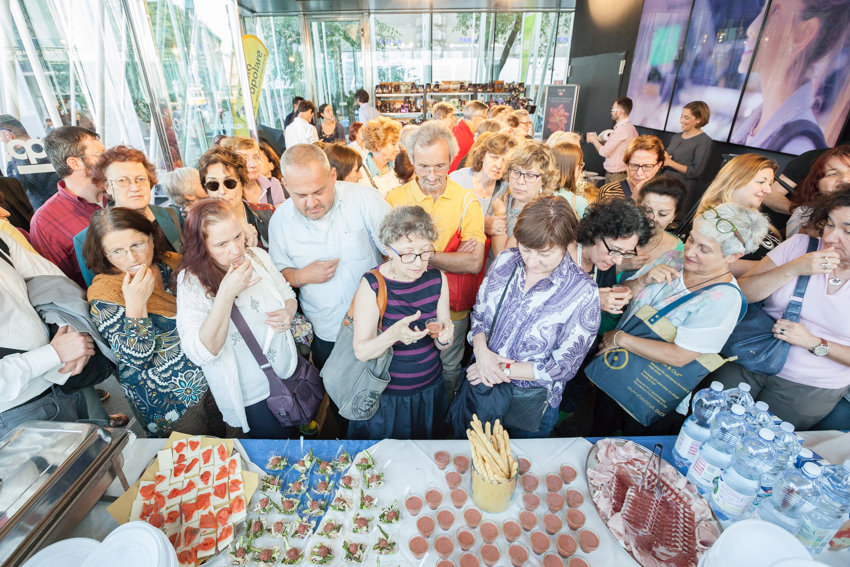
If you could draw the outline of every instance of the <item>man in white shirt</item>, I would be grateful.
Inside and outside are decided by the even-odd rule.
[[[376,119],[381,115],[374,107],[369,104],[370,97],[367,91],[363,89],[359,89],[355,94],[355,104],[359,107],[358,116],[359,121],[365,126],[368,121]]]
[[[51,341],[47,327],[29,301],[25,278],[43,275],[64,275],[57,267],[38,255],[26,250],[8,234],[0,232],[0,437],[21,423],[35,419],[62,421],[73,421],[88,416],[82,390],[67,395],[57,387],[66,383],[69,378],[82,372],[91,357],[95,355],[94,341],[88,334],[75,332],[70,326],[61,327]]]
[[[303,100],[299,103],[298,109],[298,113],[290,125],[286,127],[285,134],[285,141],[287,149],[299,144],[311,144],[319,140],[316,128],[312,123],[313,117],[316,109],[314,104],[311,101]]]

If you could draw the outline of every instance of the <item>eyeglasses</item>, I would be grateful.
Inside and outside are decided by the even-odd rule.
[[[123,189],[128,189],[133,183],[136,187],[145,188],[150,187],[150,178],[146,175],[141,175],[132,179],[128,177],[123,177],[108,181],[113,185]]]
[[[637,254],[636,250],[630,251],[612,250],[607,243],[603,237],[602,241],[608,252],[609,256],[614,257],[621,257],[625,259],[634,258]]]
[[[723,234],[727,234],[733,232],[742,245],[746,248],[745,242],[737,228],[732,222],[727,219],[722,218],[716,209],[709,206],[701,215],[704,220],[709,221],[716,221],[715,227],[717,231]]]
[[[522,177],[527,184],[535,183],[543,174],[535,174],[527,172],[523,172],[516,169],[510,168],[509,173],[511,178],[516,180]]]
[[[225,178],[222,183],[220,184],[218,181],[207,181],[204,186],[208,192],[217,192],[219,189],[221,184],[226,188],[231,190],[236,188],[238,184],[238,180],[233,178]]]
[[[449,169],[450,165],[439,165],[435,166],[415,166],[414,168],[418,173],[427,175],[432,173],[441,174],[445,174]]]
[[[138,255],[148,250],[151,244],[150,239],[146,242],[136,244],[131,246],[129,251],[125,249],[114,250],[105,254],[109,259],[122,259],[127,256],[128,252],[132,252],[134,255]]]
[[[629,171],[635,172],[641,169],[645,172],[649,172],[659,164],[657,162],[653,164],[630,164],[632,163],[627,164]]]
[[[387,247],[398,255],[402,263],[408,264],[412,264],[416,258],[420,258],[423,262],[427,262],[434,258],[436,251],[432,245],[431,250],[426,251],[418,254],[410,253],[401,254],[390,246]]]

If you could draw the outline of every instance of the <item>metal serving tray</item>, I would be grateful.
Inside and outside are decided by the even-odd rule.
[[[32,421],[17,427],[0,440],[0,564],[10,567],[20,565],[45,546],[68,537],[95,505],[116,477],[128,488],[122,471],[123,461],[121,452],[129,439],[129,431],[121,429],[105,429],[92,424]]]

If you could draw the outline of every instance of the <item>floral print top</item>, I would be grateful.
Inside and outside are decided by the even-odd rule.
[[[141,418],[145,420],[144,427],[149,434],[163,436],[180,417],[206,393],[208,386],[202,370],[188,359],[182,349],[176,326],[176,319],[154,314],[139,319],[126,317],[124,306],[95,299],[91,304],[91,316],[100,332],[108,342],[119,360],[119,381]],[[158,263],[165,289],[169,289],[173,269],[164,263]]]

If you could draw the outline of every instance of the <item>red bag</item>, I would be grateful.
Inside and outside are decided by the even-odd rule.
[[[484,245],[484,260],[480,273],[472,273],[458,274],[445,272],[450,292],[450,310],[457,312],[471,310],[475,303],[478,290],[486,274],[486,267],[490,246],[490,239],[487,238]],[[464,209],[461,220],[461,224],[453,235],[442,252],[456,252],[462,241],[462,224],[467,208],[474,201],[470,201]]]

